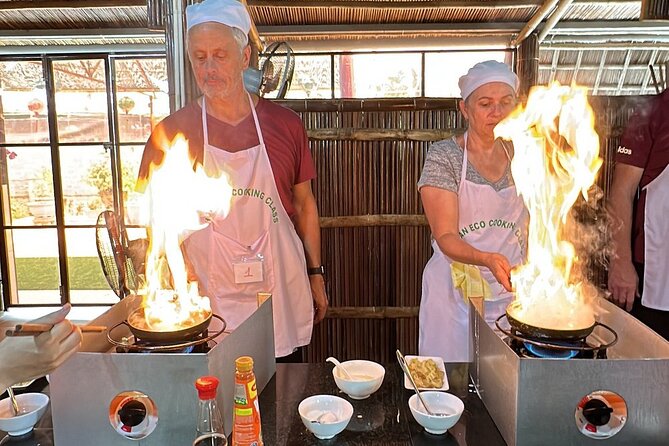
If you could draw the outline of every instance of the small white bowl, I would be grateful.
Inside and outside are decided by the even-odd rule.
[[[314,395],[303,400],[298,407],[298,411],[305,426],[319,439],[330,439],[345,429],[349,422],[353,414],[353,407],[349,402],[342,398],[331,395]]]
[[[346,370],[355,380],[350,380],[345,377],[344,373],[339,370],[339,367],[334,367],[332,373],[336,384],[338,388],[352,398],[358,400],[367,398],[373,393],[379,389],[383,381],[385,374],[385,368],[381,365],[372,361],[362,360],[352,360],[341,363]]]
[[[418,398],[416,394],[412,395],[409,400],[409,408],[415,420],[429,433],[437,435],[443,434],[457,423],[461,416],[464,410],[464,404],[461,399],[456,396],[449,393],[436,391],[422,391],[421,395],[432,412],[437,413],[451,413],[454,415],[446,416],[436,416],[428,415],[424,407]]]
[[[7,432],[11,436],[21,436],[31,431],[46,411],[49,402],[49,398],[46,394],[40,393],[27,393],[16,395],[21,414],[13,417],[10,398],[6,398],[0,401],[0,430]]]

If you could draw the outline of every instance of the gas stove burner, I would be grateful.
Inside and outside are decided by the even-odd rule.
[[[198,341],[208,336],[208,332],[203,332],[194,339],[188,342],[186,346],[176,346],[172,343],[161,344],[152,341],[148,341],[138,338],[130,338],[125,346],[116,346],[116,353],[149,353],[157,351],[161,353],[181,353],[185,354],[190,353],[205,353],[209,351],[210,347],[207,342],[204,342],[196,344],[192,342]],[[154,349],[153,347],[162,347],[158,350]]]
[[[527,351],[531,355],[538,358],[549,359],[570,359],[575,357],[579,354],[579,350],[558,350],[551,348],[543,347],[529,343],[530,342],[523,342],[523,346]]]
[[[161,342],[155,341],[148,341],[134,336],[124,337],[119,340],[112,338],[112,331],[121,325],[125,325],[130,327],[126,319],[107,330],[107,340],[112,344],[116,346],[116,353],[149,353],[153,352],[168,353],[206,353],[209,349],[208,343],[223,333],[226,329],[227,323],[223,318],[213,313],[210,317],[218,319],[222,324],[221,330],[213,332],[206,330],[178,341],[165,341]]]
[[[496,320],[495,324],[498,330],[507,336],[507,344],[522,358],[559,359],[585,358],[592,359],[604,359],[607,357],[606,350],[617,343],[618,337],[617,333],[612,329],[606,325],[598,322],[594,325],[599,327],[607,332],[610,342],[596,344],[588,341],[590,335],[580,339],[568,339],[570,340],[538,338],[529,336],[510,326],[507,319],[503,327],[502,322],[508,315],[503,314]]]

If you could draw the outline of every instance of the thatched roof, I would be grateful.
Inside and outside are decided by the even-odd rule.
[[[299,51],[323,51],[367,49],[387,45],[415,49],[435,48],[439,46],[491,46],[498,48],[508,45],[549,0],[267,0],[245,0],[261,38],[266,42],[287,40]],[[546,35],[540,51],[540,82],[557,79],[563,82],[575,79],[606,94],[651,93],[647,64],[663,64],[669,61],[669,22],[640,22],[641,1],[573,0],[557,23]],[[163,33],[147,30],[147,5],[145,0],[0,0],[0,30],[0,48],[16,55],[28,47],[44,47],[48,45],[124,45],[161,47],[164,43]],[[545,19],[535,29],[540,32],[547,24]]]

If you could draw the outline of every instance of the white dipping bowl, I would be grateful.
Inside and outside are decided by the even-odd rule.
[[[421,395],[432,412],[437,413],[451,413],[454,415],[446,416],[435,416],[429,415],[418,398],[416,394],[410,397],[409,402],[409,408],[415,420],[429,433],[437,435],[446,433],[448,429],[454,426],[460,418],[464,410],[464,404],[461,399],[456,396],[449,393],[436,391],[422,391]]]
[[[338,388],[352,398],[358,400],[367,398],[373,393],[379,389],[383,381],[385,374],[385,368],[381,365],[372,361],[362,360],[351,360],[340,363],[355,380],[346,379],[344,373],[340,371],[339,367],[334,367],[332,373],[336,384]]]
[[[349,402],[342,398],[331,395],[316,395],[304,399],[298,406],[298,411],[302,421],[309,431],[313,433],[318,439],[330,439],[345,429],[349,422],[353,414],[353,407]],[[321,417],[322,422],[313,422]]]
[[[46,394],[40,393],[25,393],[16,395],[21,414],[13,416],[10,397],[0,400],[0,430],[7,432],[11,436],[20,436],[30,432],[44,414],[47,408],[49,402],[49,398]]]

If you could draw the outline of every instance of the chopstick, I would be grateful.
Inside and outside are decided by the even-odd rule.
[[[53,325],[48,324],[27,323],[23,324],[18,324],[12,329],[6,330],[6,336],[33,336],[50,331],[53,327]],[[83,333],[90,332],[98,333],[103,332],[108,328],[106,326],[84,325],[77,325]]]

